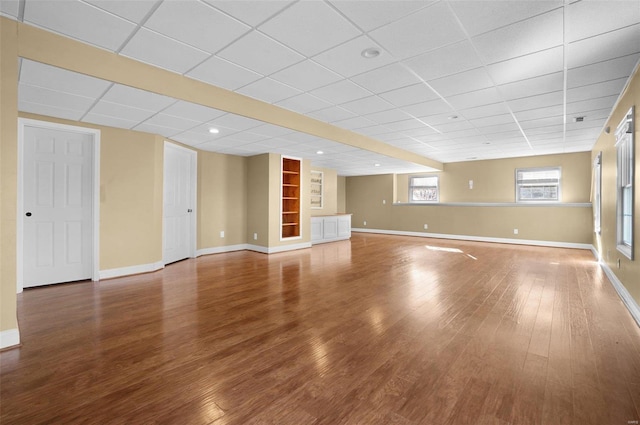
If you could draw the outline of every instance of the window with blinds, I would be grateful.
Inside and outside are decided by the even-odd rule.
[[[516,202],[557,202],[561,200],[560,196],[561,192],[561,167],[547,167],[545,168],[529,168],[516,170]]]
[[[633,197],[634,191],[634,132],[633,128],[634,109],[631,108],[616,130],[617,174],[617,247],[620,252],[630,259],[633,259],[633,221],[634,201]]]
[[[439,193],[438,176],[423,176],[419,177],[415,176],[416,177],[410,177],[409,196],[409,201],[412,203],[416,203],[439,202]]]

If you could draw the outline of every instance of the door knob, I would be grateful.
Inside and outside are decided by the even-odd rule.
[[[31,212],[27,212],[26,215],[27,217],[31,217],[32,215],[32,213]]]

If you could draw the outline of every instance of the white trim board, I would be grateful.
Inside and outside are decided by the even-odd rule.
[[[153,272],[161,269],[165,267],[163,262],[159,261],[160,262],[118,268],[102,270],[100,272],[100,279],[108,279],[138,274],[145,273]]]
[[[93,192],[92,207],[92,237],[93,241],[92,252],[92,281],[100,280],[99,260],[100,232],[100,146],[100,130],[91,128],[74,126],[25,118],[18,118],[18,142],[17,151],[18,155],[17,186],[17,221],[16,226],[17,230],[16,241],[16,289],[18,294],[23,291],[24,272],[23,245],[24,247],[23,232],[24,200],[23,194],[24,188],[23,176],[24,168],[24,134],[26,126],[30,126],[86,134],[92,136],[93,150],[93,165],[92,188]]]
[[[246,250],[249,250],[250,244],[238,244],[236,245],[231,245],[227,246],[215,247],[200,249],[196,250],[196,257],[201,257],[199,256],[230,252]]]
[[[252,251],[268,254],[283,252],[296,250],[301,249],[311,248],[311,242],[303,242],[305,243],[294,244],[274,247],[270,248],[262,246],[248,244],[246,249]]]
[[[6,330],[0,332],[0,350],[7,348],[15,347],[20,345],[20,335],[18,327],[13,329]]]
[[[602,262],[600,257],[595,247],[592,250],[596,259],[597,259],[600,265],[611,283],[629,312],[639,327],[640,327],[640,307],[633,298],[626,288],[618,278],[610,267],[606,263]]]
[[[460,235],[443,234],[419,232],[399,231],[376,229],[353,228],[352,232],[383,234],[420,237],[428,238],[445,239],[471,241],[510,244],[565,248],[584,249],[589,250],[593,246],[590,244],[585,244],[566,242],[545,241],[518,239],[500,238]]]

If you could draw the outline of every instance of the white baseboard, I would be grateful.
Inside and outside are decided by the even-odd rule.
[[[231,252],[245,250],[249,250],[249,244],[236,244],[238,245],[233,245],[217,247],[207,248],[197,250],[196,257],[204,255],[216,254],[221,253]]]
[[[125,267],[121,268],[109,269],[100,271],[100,279],[107,279],[124,276],[145,273],[156,271],[164,268],[164,263],[160,261],[160,262]]]
[[[312,247],[311,242],[305,242],[303,243],[293,244],[289,245],[279,246],[270,248],[256,245],[249,244],[246,249],[249,250],[258,252],[268,254],[283,252],[308,248]]]
[[[485,242],[525,245],[566,248],[585,249],[589,250],[593,246],[590,244],[585,244],[566,242],[545,241],[520,239],[498,238],[461,235],[442,234],[421,232],[398,231],[377,229],[353,228],[351,232],[358,232],[384,234],[421,237],[430,238],[459,240]]]
[[[640,307],[636,301],[633,298],[626,288],[618,278],[613,271],[606,263],[599,261],[600,265],[616,291],[632,316],[640,328]],[[594,248],[596,258],[599,259],[599,256]]]
[[[0,350],[2,349],[9,348],[14,346],[18,346],[20,343],[20,336],[19,329],[15,328],[0,332]]]

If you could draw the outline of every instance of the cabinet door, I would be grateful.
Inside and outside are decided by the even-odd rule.
[[[325,217],[323,225],[323,235],[324,239],[334,239],[338,237],[338,217]]]
[[[322,240],[323,236],[323,218],[312,218],[311,221],[311,241],[313,242]]]
[[[344,216],[338,218],[338,237],[343,238],[343,237],[350,238],[351,234],[351,216]]]

